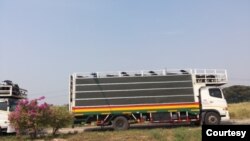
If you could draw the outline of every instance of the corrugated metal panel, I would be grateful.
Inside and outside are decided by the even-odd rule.
[[[155,76],[137,77],[117,77],[111,78],[113,77],[107,78],[93,78],[85,79],[87,78],[80,79],[76,79],[76,84],[90,84],[107,83],[120,83],[137,82],[147,82],[164,81],[179,81],[179,80],[183,81],[187,80],[191,80],[191,75],[170,75],[168,76]]]
[[[104,92],[87,93],[80,93],[76,94],[76,98],[99,98],[106,97],[104,98],[115,97],[127,97],[144,96],[149,96],[166,95],[178,95],[193,94],[193,89],[191,88],[187,88],[189,89],[175,89],[161,90],[157,90],[139,91],[128,91],[112,92],[108,92],[102,93]]]
[[[186,102],[194,102],[193,89],[192,84],[192,80],[191,75],[175,75],[173,76],[159,76],[137,77],[126,77],[106,78],[102,78],[96,79],[98,78],[86,79],[76,79],[76,83],[75,90],[76,88],[75,97],[76,99],[75,106],[84,106],[107,105],[118,105],[141,104],[165,103]]]
[[[88,91],[95,90],[93,91],[100,90],[116,90],[133,89],[138,89],[155,88],[165,88],[182,87],[192,87],[192,83],[188,82],[175,82],[171,83],[153,83],[135,84],[129,84],[131,83],[123,84],[118,84],[102,85],[98,84],[94,85],[78,86],[76,86],[76,91]]]
[[[114,99],[104,100],[106,99],[98,100],[77,100],[76,102],[76,106],[89,106],[106,105],[120,105],[137,104],[146,104],[161,103],[165,103],[182,102],[188,102],[193,101],[193,96],[183,96],[181,97],[169,97],[161,98],[163,97],[157,98],[143,98],[127,99],[128,98],[120,99]]]

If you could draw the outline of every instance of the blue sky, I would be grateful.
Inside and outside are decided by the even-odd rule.
[[[183,0],[176,1],[158,0],[83,0],[76,0],[72,1],[66,0],[40,0],[36,1],[32,0],[24,0],[20,1],[16,0],[0,0],[0,81],[7,79],[11,80],[17,83],[21,86],[29,90],[29,98],[36,98],[42,96],[46,97],[47,102],[54,104],[67,104],[68,100],[68,78],[71,73],[77,72],[110,71],[129,70],[175,68],[190,68],[227,69],[229,77],[229,85],[241,84],[250,85],[250,0],[215,0],[203,1],[193,0],[189,1]]]

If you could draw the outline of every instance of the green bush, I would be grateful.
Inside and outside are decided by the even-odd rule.
[[[52,108],[51,106],[51,111],[50,122],[49,124],[52,128],[52,134],[55,135],[59,129],[67,126],[71,124],[72,124],[73,120],[73,118],[72,114],[70,114],[66,108],[67,107],[57,106],[53,106]]]
[[[233,86],[227,87],[223,89],[223,92],[226,99],[228,103],[234,103],[245,102],[250,101],[250,86],[243,86],[239,85],[235,85]]]

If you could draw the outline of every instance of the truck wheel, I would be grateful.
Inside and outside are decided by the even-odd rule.
[[[127,119],[126,118],[122,116],[119,116],[117,117],[113,120],[112,125],[114,130],[125,130],[129,128],[129,124]]]
[[[208,112],[207,114],[206,112],[205,119],[205,124],[208,125],[218,125],[219,124],[221,119],[219,115],[217,113],[213,112]]]

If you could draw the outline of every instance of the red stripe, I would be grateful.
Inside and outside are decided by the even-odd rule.
[[[71,108],[75,110],[78,109],[91,109],[106,108],[118,108],[133,107],[139,107],[154,106],[177,106],[184,105],[182,106],[189,105],[197,105],[200,103],[198,102],[195,102],[191,103],[187,103],[171,104],[155,104],[139,105],[132,105],[116,106],[103,106],[99,107],[101,106],[93,107],[73,107]]]

